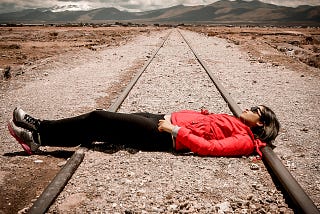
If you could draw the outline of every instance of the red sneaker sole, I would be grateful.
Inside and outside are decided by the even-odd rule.
[[[27,144],[25,144],[23,140],[16,135],[14,131],[9,122],[8,121],[7,125],[10,133],[19,143],[22,147],[27,153],[27,154],[32,155],[32,152],[30,148]]]

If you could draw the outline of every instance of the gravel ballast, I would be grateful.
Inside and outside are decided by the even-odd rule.
[[[200,157],[189,154],[178,154],[155,152],[134,151],[126,149],[111,153],[109,149],[101,152],[94,149],[86,152],[85,159],[47,213],[274,213],[294,213],[288,206],[282,193],[274,184],[262,161],[255,161],[254,156],[235,158],[213,157]],[[214,113],[231,113],[215,87],[190,51],[176,29],[140,36],[122,46],[97,51],[93,54],[79,53],[79,56],[56,62],[50,65],[43,76],[36,76],[35,80],[20,88],[12,91],[5,96],[13,98],[3,106],[4,118],[10,117],[10,112],[15,105],[27,106],[27,110],[40,118],[55,119],[74,115],[96,108],[108,108],[109,100],[113,99],[124,78],[129,78],[134,72],[134,68],[141,67],[167,34],[172,31],[168,40],[132,90],[119,110],[121,112],[129,112],[146,111],[156,113],[167,113],[182,109],[190,109],[199,110],[203,107]],[[222,39],[207,36],[187,31],[182,31],[212,72],[216,75],[226,89],[239,105],[244,108],[259,104],[264,104],[272,108],[278,116],[282,126],[281,132],[276,141],[275,151],[318,207],[320,202],[319,147],[318,143],[319,133],[318,119],[320,114],[319,109],[318,70],[307,72],[291,70],[281,66],[274,66],[268,63],[261,63],[248,53],[242,51],[240,47]],[[8,152],[21,149],[18,144],[13,144],[6,139],[8,143],[4,149]],[[38,91],[37,97],[27,96],[29,91]]]
[[[75,212],[138,213],[171,213],[175,212],[190,213],[234,212],[238,213],[263,212],[292,213],[281,192],[275,187],[271,177],[261,161],[255,162],[254,157],[232,158],[206,158],[189,155],[177,155],[169,153],[120,151],[113,154],[106,154],[102,152],[90,151],[86,154],[85,159],[71,180],[50,210],[51,213],[68,211]],[[204,107],[213,112],[230,112],[222,99],[179,35],[177,31],[173,31],[163,48],[133,89],[119,111],[126,112],[146,111],[157,113],[166,113],[181,109],[193,109],[198,110]],[[242,107],[263,103],[274,109],[282,122],[282,109],[275,104],[275,92],[268,93],[265,88],[259,87],[263,92],[259,93],[258,87],[251,89],[252,82],[267,78],[264,82],[271,81],[268,85],[272,85],[273,81],[281,81],[280,77],[287,79],[290,72],[295,76],[294,72],[265,64],[253,63],[249,60],[249,56],[242,52],[235,46],[223,40],[215,38],[208,38],[194,33],[184,32],[202,58],[206,60],[212,71],[217,72],[219,77],[227,89]],[[273,75],[279,73],[279,69],[285,75],[272,79]],[[262,71],[267,71],[267,77],[261,77]],[[319,175],[314,172],[315,180]],[[272,87],[276,92],[278,87]]]

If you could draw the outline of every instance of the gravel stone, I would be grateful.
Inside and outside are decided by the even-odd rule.
[[[239,158],[211,157],[200,157],[188,153],[183,155],[159,152],[130,151],[125,149],[115,152],[108,150],[88,150],[80,166],[47,213],[212,213],[216,212],[231,213],[294,213],[286,203],[283,194],[277,188],[262,161],[256,160],[254,156]],[[4,115],[10,115],[9,111],[18,103],[23,106],[32,103],[27,109],[40,117],[58,118],[74,115],[96,108],[107,108],[110,103],[103,102],[119,91],[111,87],[115,84],[122,84],[123,76],[134,73],[132,66],[142,67],[167,33],[171,32],[170,37],[121,106],[118,112],[129,112],[146,111],[156,113],[167,113],[183,109],[199,110],[203,108],[216,113],[231,113],[216,88],[190,51],[175,28],[144,36],[140,36],[125,45],[95,51],[91,57],[79,63],[82,53],[75,57],[80,57],[69,63],[57,60],[55,69],[47,69],[44,75],[36,76],[37,81],[31,82],[20,89],[13,90],[6,96],[14,98],[3,106]],[[216,37],[211,37],[188,31],[181,31],[210,69],[214,73],[242,109],[259,104],[264,104],[274,109],[282,124],[281,132],[276,141],[275,152],[280,156],[291,172],[318,206],[320,200],[319,177],[319,130],[318,119],[320,115],[319,108],[318,71],[307,72],[291,70],[280,65],[275,66],[260,60],[254,60],[237,45]],[[18,150],[20,145],[7,145],[7,152]],[[28,91],[37,91],[39,96],[33,97],[28,96]],[[63,87],[69,85],[71,80],[75,87]],[[40,90],[45,86],[47,90]]]

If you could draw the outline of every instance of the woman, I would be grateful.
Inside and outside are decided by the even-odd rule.
[[[96,110],[79,116],[57,120],[42,120],[34,118],[25,112],[20,108],[16,108],[13,112],[13,118],[8,123],[8,127],[11,134],[21,145],[28,154],[33,154],[41,145],[46,146],[76,146],[80,144],[84,146],[88,146],[93,142],[108,142],[114,144],[122,144],[136,149],[158,151],[189,151],[202,156],[236,156],[249,155],[256,152],[261,156],[260,148],[273,141],[278,134],[280,125],[273,111],[269,108],[263,105],[259,105],[243,111],[239,118],[225,114],[212,114],[205,110],[200,112],[188,110],[174,112],[168,115],[161,114],[141,113],[135,113],[129,114],[109,112],[105,110]]]

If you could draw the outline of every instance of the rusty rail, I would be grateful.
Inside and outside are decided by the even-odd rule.
[[[88,149],[84,147],[80,147],[72,156],[67,162],[62,169],[61,169],[35,202],[28,212],[30,214],[41,214],[46,212],[63,189],[79,166],[84,158],[85,152]],[[162,47],[168,38],[171,33],[171,30],[166,36],[160,45],[149,59],[130,82],[123,92],[119,96],[115,102],[107,110],[111,112],[116,112],[138,80]]]
[[[271,169],[297,207],[304,213],[319,213],[319,211],[312,201],[286,168],[270,147],[268,146],[262,149],[263,157],[265,162]],[[73,155],[48,186],[33,205],[29,211],[32,214],[44,213],[46,212],[67,183],[83,160],[85,154],[86,148],[80,147]],[[230,109],[234,115],[239,116],[242,111],[240,108],[224,88],[219,81],[212,73],[187,41],[180,31],[179,32],[192,51],[200,64],[204,68],[226,102],[227,102]],[[161,45],[140,71],[137,74],[128,85],[118,98],[115,103],[108,108],[108,111],[116,112],[140,77],[154,58],[169,36],[169,33]]]
[[[299,209],[304,213],[309,214],[315,214],[320,213],[316,206],[310,198],[295,179],[270,147],[266,145],[261,151],[263,155],[263,158],[265,162],[270,168],[273,172],[294,203],[297,207]],[[190,44],[182,34],[179,29],[179,32],[194,54],[196,58],[205,70],[221,94],[224,99],[228,104],[230,109],[235,116],[239,117],[242,112],[240,108],[226,90],[220,83],[218,79],[217,79],[199,56],[191,46]]]

